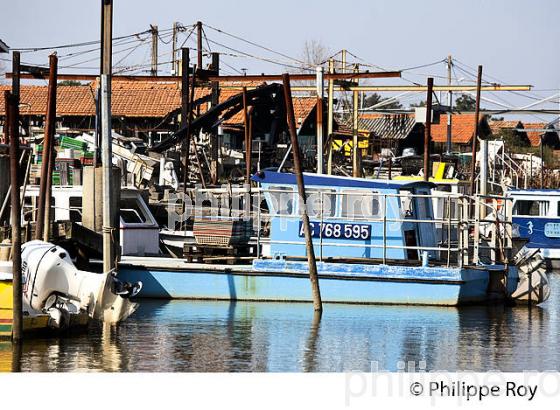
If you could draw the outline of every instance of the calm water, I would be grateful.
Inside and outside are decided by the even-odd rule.
[[[370,371],[371,367],[383,370],[400,370],[403,362],[424,362],[427,370],[457,371],[466,370],[487,371],[560,370],[560,273],[552,273],[550,277],[552,288],[551,300],[536,308],[481,307],[451,308],[325,305],[321,320],[317,321],[309,304],[200,302],[184,301],[142,301],[140,308],[128,321],[113,329],[92,328],[85,334],[61,338],[27,341],[22,348],[21,371],[109,371],[296,372]],[[0,370],[9,370],[17,357],[10,344],[0,345]]]

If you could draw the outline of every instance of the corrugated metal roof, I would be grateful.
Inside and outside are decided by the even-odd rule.
[[[412,116],[405,114],[390,114],[386,115],[383,115],[377,118],[360,118],[358,124],[360,130],[366,130],[373,134],[376,137],[382,139],[405,139],[410,134],[416,123],[414,116]]]

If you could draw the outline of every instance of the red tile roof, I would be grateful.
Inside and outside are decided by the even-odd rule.
[[[540,146],[541,140],[541,136],[546,132],[542,131],[526,131],[526,133],[531,145],[535,147]],[[533,129],[546,129],[547,124],[543,122],[536,123],[523,123],[523,128],[528,130]]]
[[[160,82],[113,80],[111,102],[113,116],[122,117],[162,118],[181,107],[181,95],[180,84],[176,82]],[[95,108],[94,97],[96,86],[96,81],[89,84],[78,86],[58,86],[57,91],[57,116],[95,116]],[[21,90],[21,115],[46,115],[47,86],[36,86],[22,85]],[[294,97],[294,107],[296,119],[298,125],[305,120],[315,105],[316,100],[312,97]],[[241,91],[237,88],[227,88],[233,86],[257,86],[263,84],[259,82],[227,83],[227,87],[220,89],[220,96],[219,101],[223,102]],[[210,87],[196,87],[194,96],[195,100],[208,96],[211,92]],[[232,125],[243,124],[243,112],[239,112],[228,119],[227,124]],[[4,112],[4,100],[0,97],[0,117]],[[0,93],[11,89],[11,86],[0,86]],[[204,103],[201,106],[201,113],[206,112],[209,105]]]
[[[505,121],[501,120],[501,121],[494,120],[489,122],[490,129],[493,134],[497,134],[502,130],[511,130],[517,128],[520,122],[519,120]]]
[[[458,144],[466,144],[470,142],[474,133],[474,119],[475,114],[452,114],[452,142]],[[432,141],[438,143],[443,143],[447,141],[447,116],[441,114],[439,124],[432,124],[431,131],[432,137]],[[479,116],[480,122],[484,118],[484,114]]]
[[[501,130],[508,129],[512,130],[517,128],[521,128],[526,130],[537,129],[545,129],[547,125],[545,122],[529,123],[522,122],[518,120],[514,120],[512,121],[490,121],[490,127],[493,134],[497,134]],[[535,147],[540,146],[541,140],[541,135],[545,132],[541,131],[518,131],[526,134],[531,146]]]

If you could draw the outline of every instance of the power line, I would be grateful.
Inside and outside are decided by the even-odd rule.
[[[281,52],[272,49],[241,37],[224,31],[220,29],[216,28],[204,23],[204,27],[205,26],[215,31],[231,37],[249,44],[262,49],[278,55],[303,65],[307,65],[306,63],[298,59],[292,57]]]

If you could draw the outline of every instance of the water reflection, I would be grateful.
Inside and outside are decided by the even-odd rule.
[[[54,339],[25,340],[20,352],[8,343],[0,344],[0,371],[96,371],[165,371],[234,372],[291,371],[295,372],[397,370],[425,363],[426,370],[468,370],[485,371],[560,370],[560,352],[557,348],[559,331],[560,275],[551,274],[553,293],[550,301],[538,308],[482,307],[447,308],[423,307],[326,305],[322,316],[314,315],[311,304],[245,303],[174,301],[143,301],[140,308],[129,320],[118,327],[93,326],[84,334]]]

